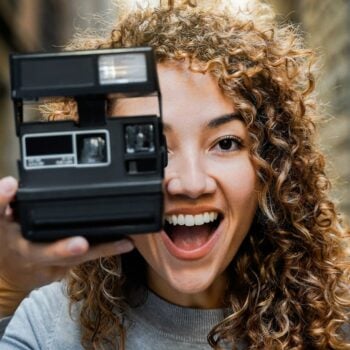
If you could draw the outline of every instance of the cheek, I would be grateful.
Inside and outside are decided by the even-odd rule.
[[[216,169],[215,174],[212,172],[213,176],[215,176],[222,187],[224,191],[226,196],[230,201],[237,202],[241,202],[251,198],[252,195],[256,193],[257,187],[257,180],[256,171],[253,165],[248,158],[244,158],[229,162],[223,163],[214,167],[213,165],[212,169]]]

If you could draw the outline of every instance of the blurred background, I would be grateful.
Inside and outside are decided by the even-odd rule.
[[[304,34],[307,44],[322,53],[322,74],[318,84],[318,93],[325,106],[325,111],[331,120],[321,128],[321,143],[323,148],[332,164],[329,169],[330,174],[337,179],[333,192],[334,197],[338,198],[341,209],[350,217],[350,35],[350,0],[270,0],[282,22],[296,22]],[[113,21],[115,13],[112,0],[0,0],[0,177],[10,174],[16,176],[16,160],[18,156],[18,141],[15,136],[12,107],[9,92],[8,54],[12,52],[30,52],[56,49],[63,46],[77,30],[81,30],[90,26],[94,23],[94,18],[101,16],[108,21]],[[240,5],[252,0],[236,0]],[[126,4],[133,0],[122,1]]]

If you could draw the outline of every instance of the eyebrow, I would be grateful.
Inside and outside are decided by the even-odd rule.
[[[217,117],[211,120],[207,123],[206,128],[213,129],[214,129],[230,122],[235,120],[239,120],[241,121],[243,120],[241,115],[233,113],[229,113],[231,114],[225,114]]]
[[[221,115],[210,120],[205,126],[205,128],[210,129],[214,129],[219,127],[232,121],[237,120],[243,121],[243,119],[241,115],[234,113],[231,113],[227,114]],[[168,131],[172,130],[172,128],[169,124],[165,123],[163,123],[164,131]]]

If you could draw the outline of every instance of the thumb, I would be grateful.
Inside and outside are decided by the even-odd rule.
[[[18,186],[17,180],[13,177],[11,176],[7,176],[9,177],[5,177],[0,180],[0,216],[4,216],[6,208],[8,205],[10,201],[14,196],[17,190]]]

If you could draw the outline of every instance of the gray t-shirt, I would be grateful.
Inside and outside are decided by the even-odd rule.
[[[130,325],[127,329],[126,350],[141,350],[207,350],[211,349],[207,342],[207,335],[212,327],[221,321],[224,317],[224,309],[207,310],[186,308],[171,304],[162,299],[149,291],[146,302],[142,306],[131,308],[128,317]],[[69,303],[64,291],[64,283],[54,283],[31,293],[30,297],[24,300],[18,309],[7,327],[4,335],[0,342],[0,350],[83,350],[80,341],[80,332],[78,323],[70,319],[68,307]],[[245,349],[242,344],[238,349]],[[78,311],[74,308],[73,313]]]

